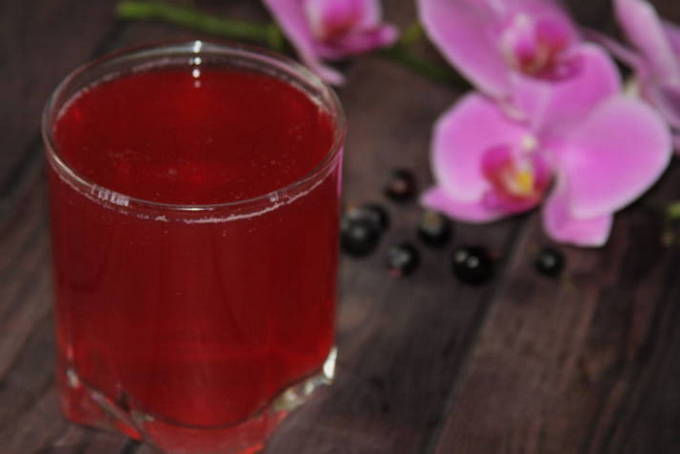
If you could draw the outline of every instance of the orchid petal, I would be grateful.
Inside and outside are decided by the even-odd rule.
[[[518,110],[526,115],[535,130],[567,129],[580,120],[599,103],[620,91],[621,87],[620,75],[613,61],[603,49],[593,44],[584,44],[575,47],[568,57],[576,67],[573,76],[559,81],[547,81],[518,75],[513,103]]]
[[[303,61],[310,69],[314,73],[322,79],[332,85],[341,85],[345,83],[345,78],[343,74],[329,66],[324,64],[317,58],[310,56],[301,55],[300,57]]]
[[[435,126],[433,142],[433,171],[438,182],[454,199],[466,202],[480,200],[490,186],[483,174],[482,161],[485,152],[490,148],[498,145],[519,144],[527,134],[527,130],[521,125],[513,122],[505,116],[499,106],[493,103],[490,99],[474,92],[466,96],[440,118]]]
[[[543,213],[543,220],[544,228],[550,237],[559,242],[573,244],[579,246],[599,247],[605,244],[610,234],[613,221],[613,216],[609,214],[586,219],[579,219],[573,216],[570,210],[570,203],[564,182],[559,182],[557,187],[545,203]]]
[[[330,37],[336,33],[343,34],[352,29],[373,28],[380,24],[382,14],[379,0],[301,0],[304,4],[304,8],[312,30],[317,39],[324,39]]]
[[[651,71],[661,78],[674,78],[680,76],[680,65],[658,15],[652,5],[644,0],[615,0],[615,9],[618,19],[628,38],[641,52],[651,67]]]
[[[318,39],[323,39],[329,30],[341,27],[347,23],[356,21],[356,9],[353,1],[344,1],[340,2],[333,0],[300,0],[303,5],[310,27],[314,35]]]
[[[647,81],[643,81],[642,93],[662,115],[669,125],[676,129],[680,129],[680,81],[673,84],[654,84]]]
[[[380,0],[298,0],[305,3],[305,9],[312,23],[318,23],[322,24],[326,21],[331,22],[340,18],[351,17],[353,22],[360,28],[370,28],[379,24],[382,20],[382,10]]]
[[[521,14],[536,18],[550,18],[551,22],[559,22],[561,26],[567,33],[568,42],[575,42],[580,38],[578,31],[568,14],[560,5],[558,1],[552,0],[478,0],[480,1],[472,0],[473,3],[480,4],[497,17],[502,18],[506,20],[518,14]]]
[[[505,9],[505,16],[508,17],[514,14],[524,14],[535,17],[539,17],[550,18],[554,21],[558,21],[562,23],[562,27],[568,31],[568,36],[570,41],[575,41],[579,39],[579,33],[566,11],[560,6],[559,2],[552,0],[485,0],[489,3],[494,3],[503,5],[499,7]]]
[[[676,55],[680,56],[680,26],[679,26],[668,21],[663,21],[663,25],[667,38],[671,44]]]
[[[577,40],[578,34],[567,14],[553,0],[418,0],[418,7],[420,18],[430,38],[437,46],[448,61],[485,93],[496,98],[505,98],[512,90],[511,75],[514,71],[512,62],[518,55],[512,53],[535,50],[532,32],[522,39],[522,24],[539,20],[539,30],[547,41],[559,38],[554,33],[558,31],[560,43],[564,38],[564,44],[567,48]],[[513,31],[513,24],[521,28]]]
[[[454,199],[442,187],[435,187],[425,192],[421,199],[421,203],[428,208],[438,211],[458,220],[474,223],[483,223],[497,220],[509,214],[501,209],[487,206],[482,200],[474,201],[463,201]]]
[[[600,45],[609,51],[614,57],[638,72],[643,66],[643,58],[633,50],[627,47],[619,42],[600,32],[595,30],[586,30],[586,37],[595,43]]]
[[[503,97],[510,91],[510,83],[509,79],[510,69],[501,55],[497,36],[494,32],[502,27],[501,18],[494,16],[482,2],[475,0],[418,0],[418,7],[420,18],[428,35],[449,62],[476,85],[482,91],[494,97]]]
[[[302,61],[309,66],[312,71],[316,73],[323,79],[333,84],[340,84],[344,82],[344,77],[337,71],[322,63],[317,54],[315,40],[308,21],[302,1],[297,0],[264,0],[264,3],[276,18],[284,33],[296,49]]]
[[[359,2],[362,13],[358,26],[362,28],[369,28],[377,25],[381,23],[383,18],[383,14],[380,0],[353,0]]]
[[[578,129],[565,139],[568,149],[560,152],[558,166],[567,179],[571,213],[577,218],[586,219],[610,214],[629,204],[649,188],[662,174],[668,165],[671,155],[671,137],[666,125],[655,111],[642,101],[622,96],[616,96],[597,107]]]

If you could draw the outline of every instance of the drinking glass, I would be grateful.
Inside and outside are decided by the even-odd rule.
[[[317,388],[330,383],[335,370],[334,332],[341,164],[345,129],[344,115],[335,94],[314,75],[292,60],[254,48],[197,41],[133,49],[113,54],[77,69],[56,88],[44,111],[43,130],[48,166],[58,364],[57,376],[63,413],[75,423],[114,429],[168,452],[193,454],[256,452],[279,422]],[[196,77],[196,70],[225,70],[274,78],[299,91],[332,122],[332,137],[321,159],[292,183],[248,198],[207,203],[170,203],[127,194],[106,185],[110,175],[88,176],[73,166],[55,132],[70,106],[81,96],[128,75],[156,72],[161,79],[165,71],[186,71]],[[93,158],[108,150],[95,148],[88,151]],[[158,128],[170,128],[158,117]],[[230,143],[223,143],[224,153],[229,153]]]

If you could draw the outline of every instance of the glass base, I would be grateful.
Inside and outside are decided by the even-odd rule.
[[[316,390],[330,384],[333,380],[337,351],[333,347],[321,369],[316,373],[287,388],[271,400],[268,405],[247,419],[237,424],[216,428],[196,427],[174,424],[132,408],[125,402],[116,402],[82,382],[73,368],[67,368],[59,377],[62,408],[67,418],[76,423],[106,429],[113,429],[134,439],[145,442],[163,452],[172,454],[255,454],[264,449],[266,440],[280,423],[291,411],[307,401]]]

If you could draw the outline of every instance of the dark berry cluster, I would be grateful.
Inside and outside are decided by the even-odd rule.
[[[355,257],[364,257],[375,251],[383,234],[387,231],[390,225],[390,217],[388,211],[381,205],[373,203],[359,206],[349,206],[343,214],[341,226],[341,249],[348,255]],[[471,285],[482,285],[494,276],[495,261],[491,254],[482,246],[466,246],[453,249],[451,260],[452,273],[462,282]],[[454,234],[453,225],[447,217],[435,211],[424,211],[417,227],[417,236],[425,246],[433,248],[443,248],[450,242]],[[415,272],[421,261],[420,252],[412,242],[402,242],[393,245],[387,250],[386,264],[390,274],[397,278],[405,277]],[[417,192],[416,179],[412,173],[404,169],[397,169],[392,171],[384,188],[384,195],[393,202],[402,203],[413,200]],[[559,276],[564,266],[564,256],[558,251],[551,248],[543,248],[536,257],[534,264],[537,271],[544,275],[554,277]]]

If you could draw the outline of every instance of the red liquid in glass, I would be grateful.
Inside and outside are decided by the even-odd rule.
[[[101,191],[83,195],[50,168],[51,215],[55,269],[56,313],[62,398],[67,416],[80,423],[106,425],[99,407],[109,405],[130,415],[137,411],[165,428],[154,436],[182,441],[167,427],[226,428],[242,423],[267,406],[279,392],[318,371],[332,347],[334,331],[339,172],[337,168],[296,200],[276,206],[268,202],[235,219],[226,219],[220,211],[187,215],[192,222],[173,218],[164,209],[152,207],[138,212],[122,198]],[[290,184],[313,171],[330,151],[335,133],[332,117],[300,90],[274,77],[209,66],[197,68],[166,68],[122,76],[82,91],[65,107],[55,125],[54,137],[59,157],[81,177],[118,193],[159,203],[184,204],[212,204],[250,199]],[[88,390],[94,390],[101,401],[92,403]],[[140,436],[132,427],[121,428],[133,436]]]

